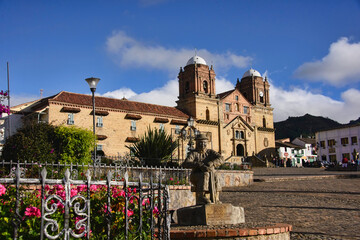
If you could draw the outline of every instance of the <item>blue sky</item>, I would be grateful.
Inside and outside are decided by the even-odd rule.
[[[213,64],[217,77],[216,83],[217,93],[231,89],[239,78],[251,67],[268,76],[271,84],[271,98],[275,121],[285,120],[289,116],[300,116],[306,113],[328,117],[343,123],[360,118],[360,1],[351,0],[257,1],[214,1],[196,1],[154,0],[124,1],[20,1],[0,0],[0,89],[7,89],[6,62],[10,63],[11,101],[16,104],[39,98],[41,88],[44,96],[54,95],[62,90],[88,94],[90,89],[84,79],[92,76],[102,78],[96,91],[100,95],[122,98],[164,105],[175,106],[178,92],[177,77],[179,70],[195,52],[206,60],[209,65]]]

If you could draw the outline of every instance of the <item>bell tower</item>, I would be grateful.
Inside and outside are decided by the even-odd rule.
[[[270,104],[269,93],[269,88],[270,86],[268,82],[266,76],[264,80],[259,72],[253,69],[251,69],[244,73],[244,74],[240,82],[239,83],[239,79],[237,82],[236,87],[243,95],[248,101],[254,105],[258,105],[266,107],[272,105]]]
[[[216,98],[215,87],[215,78],[216,74],[212,66],[209,68],[204,59],[196,55],[189,59],[185,67],[181,68],[178,76],[179,82],[179,94],[177,104],[177,108],[178,108],[196,119],[210,120],[214,121],[218,121],[218,116],[217,105],[218,99]]]

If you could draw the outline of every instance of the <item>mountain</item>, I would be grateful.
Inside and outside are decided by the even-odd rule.
[[[314,137],[316,132],[320,130],[342,126],[342,124],[328,118],[317,116],[313,116],[309,114],[305,114],[304,116],[298,117],[290,117],[284,121],[274,123],[275,131],[275,139],[290,138],[290,141],[301,135],[304,137]],[[359,119],[355,121],[360,121],[360,117]]]
[[[351,120],[349,123],[349,125],[358,124],[360,124],[360,117],[356,120]]]

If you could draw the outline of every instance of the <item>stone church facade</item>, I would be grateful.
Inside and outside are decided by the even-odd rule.
[[[139,136],[143,135],[148,127],[153,128],[160,128],[169,133],[180,146],[172,158],[183,160],[188,150],[188,140],[181,135],[182,130],[188,130],[187,119],[191,116],[195,121],[195,128],[200,131],[206,133],[210,141],[209,147],[221,153],[228,162],[241,162],[245,157],[256,155],[260,157],[268,157],[273,153],[275,146],[275,137],[273,123],[273,109],[270,104],[269,93],[269,84],[266,78],[262,78],[259,72],[253,69],[248,70],[237,83],[235,89],[219,94],[215,93],[216,75],[212,66],[209,67],[204,59],[198,56],[193,56],[187,63],[185,67],[181,68],[178,76],[179,82],[179,95],[176,107],[170,107],[131,101],[124,99],[117,99],[95,96],[96,133],[98,138],[98,149],[103,151],[107,155],[123,155],[130,151],[125,147],[138,140]],[[22,116],[22,120],[33,119],[57,125],[73,125],[92,130],[92,103],[91,96],[63,91],[55,95],[35,101],[12,107],[12,115]]]

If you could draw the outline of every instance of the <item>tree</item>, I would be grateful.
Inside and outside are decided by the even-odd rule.
[[[82,129],[74,126],[69,127],[63,126],[59,126],[55,128],[56,142],[56,148],[59,154],[59,161],[62,163],[82,163],[87,164],[91,162],[91,151],[94,146],[94,140],[93,133],[89,130]]]
[[[76,127],[56,126],[46,123],[35,123],[28,123],[15,134],[7,139],[4,145],[2,157],[7,161],[17,161],[21,162],[28,161],[32,161],[41,163],[58,161],[61,163],[80,163],[88,164],[91,160],[91,151],[93,148],[93,135],[91,131],[82,129]]]
[[[55,132],[55,126],[45,123],[30,123],[20,129],[19,129],[17,133],[7,139],[4,145],[2,155],[3,159],[7,161],[17,161],[22,162],[26,161],[45,162],[49,162],[54,161],[57,157],[57,153],[54,148]]]
[[[170,159],[173,152],[177,147],[177,143],[172,140],[171,135],[167,134],[164,130],[155,128],[154,130],[149,127],[143,136],[141,136],[138,142],[134,143],[130,146],[126,146],[135,156],[144,161],[146,165],[153,166],[159,166],[166,160]]]

